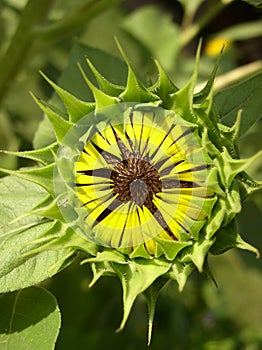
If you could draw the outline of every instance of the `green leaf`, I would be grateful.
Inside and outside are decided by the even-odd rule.
[[[204,238],[200,238],[194,245],[185,249],[181,252],[182,257],[180,258],[181,262],[188,263],[192,261],[200,272],[204,271],[203,270],[203,267],[205,260],[207,254],[213,244],[215,240],[216,239],[211,239],[209,240]]]
[[[95,77],[100,89],[106,94],[117,97],[124,89],[122,86],[114,84],[110,82],[101,74],[100,73],[89,59],[86,56],[86,60],[88,65]]]
[[[236,247],[237,238],[238,234],[238,230],[237,223],[235,219],[233,219],[230,224],[225,227],[221,228],[216,234],[216,240],[212,247],[211,246],[210,253],[211,253],[215,255],[221,254],[226,251],[228,250]]]
[[[114,262],[120,264],[126,264],[128,263],[124,255],[115,250],[104,250],[104,251],[97,253],[97,256],[83,260],[82,263],[86,263],[86,262],[90,263],[109,262]]]
[[[66,221],[65,220],[62,214],[58,204],[59,198],[54,198],[50,195],[48,195],[48,196],[44,198],[44,200],[39,203],[30,211],[30,215],[39,215],[48,218],[61,221],[62,222]]]
[[[179,90],[178,89],[173,83],[168,76],[160,64],[156,59],[155,61],[158,71],[158,78],[157,82],[149,89],[154,92],[161,98],[162,102],[162,107],[169,110],[172,104],[172,101],[170,97],[171,93],[172,94]]]
[[[46,165],[54,162],[55,160],[55,154],[58,148],[57,143],[54,143],[46,147],[35,150],[29,151],[14,152],[10,151],[3,150],[3,151],[0,150],[0,154],[2,152],[6,154],[11,155],[13,155],[22,158],[30,159],[34,161],[38,162],[44,165]]]
[[[76,122],[84,116],[88,114],[93,111],[95,107],[94,103],[89,103],[81,100],[77,98],[53,82],[43,73],[41,73],[45,80],[48,82],[58,95],[62,101],[65,107],[69,116],[69,121],[74,122]]]
[[[260,258],[260,253],[258,249],[245,241],[244,241],[240,235],[238,235],[236,243],[236,247],[240,249],[246,250],[254,253],[255,254],[257,259]]]
[[[74,257],[75,251],[72,247],[59,246],[54,250],[45,251],[41,252],[40,250],[55,239],[60,238],[66,230],[62,225],[51,221],[42,221],[39,216],[29,214],[32,209],[36,205],[46,197],[46,192],[40,187],[27,181],[10,176],[0,180],[0,267],[0,293],[11,291],[30,286],[50,277],[62,269],[70,263]],[[29,254],[32,250],[38,248],[38,252],[34,254]]]
[[[221,226],[224,219],[225,213],[225,204],[223,199],[219,199],[215,204],[212,211],[212,216],[211,214],[207,225],[205,228],[205,233],[206,239],[210,239],[217,231]]]
[[[71,263],[75,254],[75,250],[70,248],[51,250],[46,249],[45,243],[50,241],[59,233],[59,226],[48,223],[43,224],[32,225],[32,227],[26,228],[21,228],[21,230],[13,232],[6,236],[1,245],[0,257],[1,261],[0,265],[1,269],[0,286],[0,293],[3,293],[28,287],[36,284],[54,275],[63,269]],[[36,252],[34,255],[30,252],[35,248]]]
[[[143,294],[147,302],[148,310],[149,321],[148,324],[148,345],[150,345],[152,336],[153,323],[154,319],[155,311],[156,304],[159,293],[164,286],[168,281],[168,279],[159,277]]]
[[[205,239],[196,243],[195,243],[192,249],[192,255],[191,257],[192,261],[200,272],[202,272],[207,254],[209,250],[212,246],[214,242],[214,240],[207,240]]]
[[[167,276],[168,277],[174,280],[178,283],[179,291],[181,292],[183,289],[186,283],[188,277],[194,269],[194,265],[190,262],[186,263],[182,263],[178,261],[174,261],[172,264],[171,269],[168,271]]]
[[[53,182],[53,178],[54,164],[52,164],[42,167],[23,168],[19,170],[12,170],[0,168],[0,172],[2,171],[3,173],[16,176],[17,177],[22,179],[27,180],[41,186],[42,187],[51,194],[54,194]],[[25,195],[24,199],[25,197],[26,199],[26,193]]]
[[[126,80],[127,72],[127,66],[123,61],[99,49],[94,48],[76,41],[71,52],[68,65],[62,74],[58,82],[58,85],[71,93],[75,96],[85,101],[92,101],[92,93],[86,84],[78,67],[78,63],[84,68],[85,73],[91,82],[95,83],[96,80],[92,71],[86,62],[86,56],[91,62],[95,62],[96,69],[107,79],[118,85],[124,85]]]
[[[152,6],[144,6],[127,17],[123,23],[122,27],[143,44],[149,51],[153,57],[157,58],[163,67],[167,70],[172,70],[178,53],[180,48],[179,30],[177,25],[172,20],[171,16],[164,13],[156,7]]]
[[[178,0],[184,8],[185,12],[187,12],[192,15],[195,13],[200,6],[205,0],[197,0],[193,1],[189,0]]]
[[[235,248],[237,248],[247,250],[252,252],[256,254],[257,257],[259,257],[259,253],[257,249],[246,242],[241,238],[238,232],[238,228],[236,219],[233,219],[227,226],[220,229],[217,233],[215,242],[211,248],[210,251],[211,254],[218,255],[223,253],[230,249]]]
[[[216,36],[219,38],[225,38],[234,41],[247,40],[252,38],[261,37],[262,27],[262,23],[261,19],[256,21],[245,22],[243,23],[237,24],[225,29],[226,30],[219,31],[219,35]]]
[[[82,75],[77,65],[80,64],[89,80],[95,84],[96,80],[94,75],[91,69],[86,62],[85,57],[89,57],[90,61],[95,62],[96,68],[104,77],[113,83],[123,85],[125,84],[127,73],[127,66],[123,61],[101,50],[94,48],[76,41],[71,52],[68,65],[61,75],[57,85],[61,88],[72,94],[83,101],[93,101],[93,96],[91,91],[84,80]],[[55,142],[55,135],[51,124],[46,116],[40,124],[34,138],[34,148],[41,148]],[[57,105],[62,105],[58,97],[55,93],[52,99],[52,104]],[[78,114],[76,119],[80,119],[80,115]]]
[[[45,115],[43,119],[40,123],[34,137],[33,144],[34,149],[40,149],[48,146],[56,142],[56,136],[53,128],[51,123],[48,118]]]
[[[210,93],[212,89],[218,68],[220,63],[222,52],[221,50],[221,52],[217,59],[213,69],[210,75],[206,84],[202,90],[195,94],[193,99],[194,103],[200,103],[204,101],[208,96]]]
[[[186,247],[191,246],[193,242],[189,241],[188,242],[174,241],[161,239],[160,237],[156,237],[155,239],[157,243],[156,248],[156,257],[159,257],[164,254],[167,259],[173,261],[176,257],[179,252]]]
[[[253,163],[260,159],[261,159],[262,154],[262,150],[256,153],[256,154],[249,158],[243,159],[232,159],[229,153],[225,147],[223,150],[214,161],[215,166],[219,169],[220,169],[220,173],[221,181],[223,185],[226,189],[230,188],[235,177],[242,172],[246,171]]]
[[[190,79],[183,88],[179,90],[172,95],[172,105],[171,109],[175,111],[178,115],[183,117],[186,121],[192,122],[196,122],[197,118],[194,112],[193,107],[193,95],[198,73],[199,64],[202,41],[200,41],[197,50],[195,62],[195,66],[194,71]]]
[[[31,209],[46,197],[47,193],[43,188],[35,184],[17,177],[13,176],[8,176],[0,179],[0,239],[4,234],[12,229],[14,229],[39,221],[36,216],[29,218],[26,215]]]
[[[21,265],[27,261],[29,257],[26,257],[25,254],[33,248],[38,247],[41,241],[39,243],[39,238],[46,232],[53,228],[52,222],[47,222],[43,223],[35,221],[29,224],[22,226],[17,229],[12,230],[8,231],[0,237],[1,246],[0,259],[1,257],[0,268],[1,266],[0,275],[0,285],[1,283],[1,278],[4,278],[16,268]],[[3,279],[2,284],[2,288],[6,288],[5,286],[9,281],[6,283]],[[38,240],[38,242],[34,244],[31,242]],[[23,280],[23,276],[20,276],[19,280]],[[15,290],[16,288],[10,287],[10,290]],[[14,281],[15,285],[19,281]]]
[[[116,41],[119,50],[128,67],[128,74],[126,86],[125,90],[123,91],[119,97],[124,101],[127,102],[144,102],[146,103],[159,101],[159,97],[153,93],[148,90],[138,78],[127,56],[118,41]]]
[[[241,0],[244,1],[253,6],[258,8],[262,8],[262,1],[260,0]]]
[[[81,66],[79,66],[81,72],[90,90],[91,90],[94,97],[96,109],[98,109],[114,104],[119,103],[119,99],[115,97],[110,96],[105,93],[94,85],[89,79],[83,70]]]
[[[23,290],[16,293],[7,294],[0,296],[0,308],[1,312],[0,325],[0,349],[13,350],[17,349],[22,350],[36,349],[41,350],[49,350],[54,349],[56,340],[58,335],[61,324],[61,318],[59,309],[55,297],[49,292],[43,288],[33,287],[32,288]]]
[[[111,265],[118,276],[121,282],[123,290],[123,296],[124,312],[122,321],[117,331],[121,331],[124,327],[130,312],[133,304],[137,296],[142,293],[159,277],[166,273],[170,269],[171,264],[166,261],[160,259],[150,260],[141,258],[138,258],[132,261],[129,261],[128,265],[113,263]]]
[[[89,284],[90,289],[99,279],[100,277],[105,276],[115,276],[116,274],[109,262],[99,262],[97,263],[91,263],[92,273],[93,271],[93,276],[91,281]],[[85,260],[80,263],[82,263],[89,262]]]
[[[48,118],[51,123],[56,135],[57,140],[61,143],[64,137],[73,125],[73,124],[69,122],[61,116],[59,114],[53,107],[53,106],[32,95],[35,101],[39,106]]]
[[[225,89],[217,93],[214,98],[215,103],[220,117],[223,123],[231,127],[234,124],[239,110],[242,109],[242,117],[240,129],[240,135],[243,135],[262,115],[261,109],[262,93],[262,73],[258,73],[252,77],[242,82],[231,87]]]

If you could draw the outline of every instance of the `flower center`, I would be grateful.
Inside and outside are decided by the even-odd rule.
[[[203,205],[208,193],[205,185],[206,175],[206,167],[202,151],[194,135],[189,128],[179,123],[179,119],[171,113],[167,115],[140,111],[128,111],[123,118],[123,124],[101,123],[101,128],[92,129],[75,167],[77,192],[79,198],[82,204],[80,212],[80,219],[86,222],[88,226],[88,233],[94,241],[114,248],[125,247],[136,247],[143,243],[145,248],[150,254],[154,253],[155,245],[152,239],[158,236],[162,239],[175,241],[180,239],[185,240],[191,237],[191,229],[194,225],[198,233],[206,217]]]
[[[118,199],[121,201],[128,201],[130,200],[140,206],[144,205],[152,207],[153,203],[152,201],[155,193],[161,192],[162,188],[162,184],[157,170],[148,162],[143,159],[137,154],[134,156],[117,163],[114,167],[111,176],[111,180],[113,180],[114,186],[114,194],[118,194]]]

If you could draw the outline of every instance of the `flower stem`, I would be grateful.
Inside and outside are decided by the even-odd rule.
[[[94,0],[78,7],[71,13],[60,20],[54,23],[47,26],[42,26],[35,29],[35,33],[37,36],[37,38],[43,41],[54,41],[68,35],[68,34],[72,35],[72,33],[78,30],[91,19],[97,15],[103,12],[109,8],[123,1],[121,0]]]
[[[250,76],[258,73],[262,71],[262,60],[258,60],[258,61],[253,62],[237,68],[233,70],[223,74],[217,77],[214,83],[214,90],[216,93],[221,90],[225,88],[230,86],[250,77]],[[197,85],[195,90],[197,91],[201,91],[204,87],[206,83],[207,82],[204,82]]]
[[[226,5],[225,3],[216,0],[215,2],[211,3],[210,4],[208,8],[203,13],[202,17],[195,23],[189,26],[183,31],[182,32],[180,38],[180,42],[182,47],[187,45],[191,40],[197,36],[200,32],[216,15],[223,10]]]
[[[116,4],[121,2],[123,0],[93,0],[89,1],[85,4],[78,7],[69,15],[54,23],[48,25],[44,23],[50,9],[54,1],[55,0],[28,0],[28,2],[24,9],[17,29],[6,52],[0,60],[0,106],[14,78],[18,73],[35,43],[51,43],[77,31],[92,18]]]
[[[32,37],[33,33],[33,29],[37,22],[38,24],[45,19],[54,0],[28,0],[27,4],[25,7],[21,16],[20,22],[8,48],[0,60],[0,105],[3,100],[9,88],[12,83],[12,79],[16,76],[26,59],[33,43]]]

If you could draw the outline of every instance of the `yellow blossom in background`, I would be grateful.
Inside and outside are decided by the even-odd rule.
[[[224,51],[225,49],[226,51],[231,44],[233,42],[228,39],[229,38],[222,37],[218,37],[213,39],[212,39],[209,41],[207,43],[205,47],[205,53],[210,56],[216,56],[220,53],[222,48],[224,47]]]

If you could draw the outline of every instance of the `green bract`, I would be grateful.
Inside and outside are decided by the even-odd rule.
[[[149,332],[148,339],[150,343],[156,299],[161,288],[170,280],[176,280],[181,291],[195,266],[199,271],[209,271],[207,261],[208,254],[218,254],[235,247],[252,251],[258,256],[258,251],[242,239],[238,232],[236,215],[241,209],[241,201],[262,186],[249,178],[245,171],[260,156],[261,152],[248,159],[240,159],[237,146],[241,115],[240,111],[232,128],[223,125],[213,103],[213,84],[217,68],[217,63],[204,89],[194,95],[198,69],[200,47],[197,53],[195,70],[190,80],[182,89],[178,89],[169,78],[157,61],[158,80],[148,88],[139,80],[122,48],[118,45],[128,70],[126,86],[115,85],[104,78],[87,58],[87,62],[97,81],[97,86],[91,82],[80,67],[86,82],[93,94],[95,103],[80,100],[45,77],[65,105],[65,110],[33,97],[51,123],[57,140],[44,148],[16,154],[37,161],[39,166],[15,171],[0,169],[6,173],[39,185],[44,189],[34,188],[35,194],[30,207],[16,214],[17,218],[6,224],[2,238],[2,254],[5,267],[0,271],[7,280],[1,292],[23,288],[51,276],[69,264],[78,250],[86,252],[87,258],[82,262],[91,264],[93,275],[91,286],[103,275],[117,276],[122,282],[124,313],[119,329],[123,329],[136,297],[142,292],[147,301],[149,312]],[[39,257],[50,261],[40,278],[32,275],[24,281],[13,281],[18,267],[28,272]],[[23,238],[19,250],[13,243],[21,234]]]

